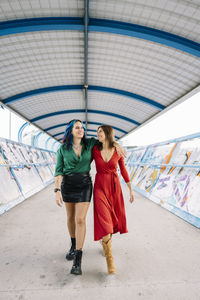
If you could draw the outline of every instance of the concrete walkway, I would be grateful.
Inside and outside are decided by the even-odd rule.
[[[114,299],[148,299],[193,300],[200,299],[200,231],[191,225],[150,201],[135,193],[135,204],[128,203],[126,186],[123,186],[125,197],[129,233],[122,235],[117,234],[113,236],[113,250],[117,271],[117,275],[107,275],[105,259],[102,254],[100,242],[93,242],[93,208],[91,204],[87,217],[87,233],[85,242],[83,262],[83,276],[77,276],[69,275],[72,263],[65,260],[65,253],[69,245],[69,239],[67,234],[65,209],[57,207],[54,200],[53,184],[30,198],[0,217],[0,300],[18,299],[23,300],[84,299]]]

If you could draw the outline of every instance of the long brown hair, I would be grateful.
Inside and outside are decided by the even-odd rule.
[[[109,125],[102,125],[98,127],[98,131],[101,128],[103,131],[108,142],[109,146],[109,148],[113,148],[114,146],[115,139],[114,138],[114,129]],[[97,146],[99,150],[102,150],[103,146],[101,142],[99,142]]]

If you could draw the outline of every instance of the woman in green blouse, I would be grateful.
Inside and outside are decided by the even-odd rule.
[[[85,221],[88,208],[91,200],[92,192],[92,182],[89,174],[91,161],[91,151],[96,142],[95,138],[86,140],[85,136],[84,127],[80,120],[73,120],[69,122],[64,135],[63,144],[57,151],[57,160],[55,172],[56,180],[56,186],[55,190],[56,194],[56,202],[61,207],[64,200],[67,214],[67,222],[69,233],[71,237],[71,247],[66,256],[66,259],[70,260],[74,259],[73,265],[71,271],[72,274],[78,275],[82,274],[81,268],[82,250],[84,242],[86,230],[86,225]]]
[[[86,216],[91,199],[92,193],[92,181],[89,173],[92,153],[92,149],[98,141],[94,138],[88,139],[85,138],[85,129],[83,123],[79,120],[73,120],[69,122],[64,135],[63,143],[57,151],[57,159],[55,173],[56,181],[55,179],[56,186],[55,190],[56,194],[56,201],[58,206],[62,206],[63,200],[66,208],[68,230],[71,237],[71,247],[66,256],[67,261],[74,259],[71,274],[80,275],[82,274],[81,266],[82,252],[86,231]],[[122,148],[116,143],[118,152],[122,153]]]

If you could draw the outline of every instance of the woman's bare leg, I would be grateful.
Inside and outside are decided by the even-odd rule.
[[[109,234],[107,235],[102,238],[102,241],[106,243],[110,240],[111,236],[111,234]]]
[[[85,238],[86,230],[86,217],[90,202],[83,202],[79,203],[76,203],[75,210],[75,228],[76,244],[76,248],[77,250],[81,250],[83,247],[84,242]]]
[[[75,238],[75,203],[69,203],[65,202],[65,204],[67,215],[67,223],[68,229],[70,236],[70,237]]]

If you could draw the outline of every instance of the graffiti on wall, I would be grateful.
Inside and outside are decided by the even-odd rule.
[[[200,168],[197,167],[200,166],[200,137],[194,139],[173,143],[161,144],[145,147],[138,149],[129,150],[127,165],[133,186],[140,192],[140,191],[152,200],[167,208],[172,208],[169,210],[178,212],[179,216],[183,216],[184,219],[191,221],[193,216],[196,224],[200,224]],[[138,151],[144,154],[138,160],[134,158],[138,157]]]
[[[0,139],[0,176],[1,180],[0,199],[0,214],[4,212],[11,207],[15,205],[36,192],[40,190],[50,182],[53,180],[54,169],[56,160],[56,156],[54,152],[51,152],[43,150],[26,145],[4,139]]]

